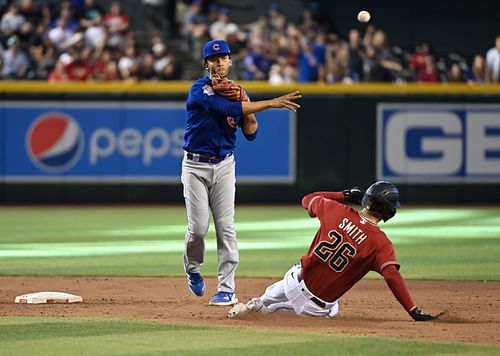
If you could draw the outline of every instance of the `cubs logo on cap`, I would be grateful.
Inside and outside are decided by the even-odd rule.
[[[63,113],[52,112],[44,114],[37,118],[31,125],[26,136],[26,148],[28,155],[35,166],[41,170],[48,173],[61,173],[67,171],[77,163],[81,156],[84,144],[82,130],[76,121],[69,116]]]
[[[230,55],[231,53],[229,46],[227,42],[223,40],[213,40],[206,43],[203,49],[203,58],[205,59],[210,56],[220,54],[225,54]]]

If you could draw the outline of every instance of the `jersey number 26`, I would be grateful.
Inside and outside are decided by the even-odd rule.
[[[330,268],[331,268],[336,272],[342,272],[349,263],[349,257],[354,257],[356,254],[356,249],[351,244],[347,242],[343,242],[343,237],[338,231],[333,230],[328,233],[328,235],[332,241],[322,241],[314,248],[314,252],[319,258],[325,262],[328,262]]]

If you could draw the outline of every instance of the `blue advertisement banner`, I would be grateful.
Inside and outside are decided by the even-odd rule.
[[[169,182],[180,183],[181,165],[183,154],[185,115],[184,103],[159,104],[155,103],[91,102],[6,102],[0,105],[0,178],[7,182],[75,182],[82,183]],[[293,183],[295,179],[295,115],[287,110],[272,110],[257,114],[259,129],[257,140],[249,143],[239,131],[235,155],[237,160],[236,169],[238,182],[261,183]]]
[[[500,105],[492,104],[394,104],[384,103],[377,106],[377,178],[402,183],[500,183]]]

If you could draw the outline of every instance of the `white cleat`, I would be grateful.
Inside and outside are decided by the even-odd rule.
[[[237,303],[230,309],[227,315],[228,318],[233,318],[241,316],[247,314],[249,311],[246,305],[246,304],[241,303]]]
[[[240,303],[235,304],[229,311],[227,315],[229,319],[230,318],[235,318],[240,317],[247,314],[252,311],[259,311],[262,307],[263,305],[260,299],[261,298],[251,298],[246,304]]]

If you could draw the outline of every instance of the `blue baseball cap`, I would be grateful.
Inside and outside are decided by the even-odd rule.
[[[223,40],[213,40],[206,43],[203,49],[203,59],[207,59],[206,58],[213,55],[224,54],[230,55],[231,53],[229,46],[227,42]]]

